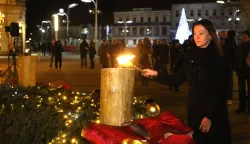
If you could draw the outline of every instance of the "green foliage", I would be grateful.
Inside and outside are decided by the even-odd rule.
[[[74,91],[59,89],[52,89],[45,87],[31,87],[27,88],[17,87],[9,85],[0,86],[0,144],[34,144],[57,143],[69,143],[76,142],[82,144],[89,144],[85,139],[81,137],[81,129],[86,126],[91,122],[98,120],[99,114],[99,95],[88,95]],[[143,116],[148,116],[145,110],[145,106],[143,104],[143,98],[140,99],[134,98],[134,118],[140,118]]]

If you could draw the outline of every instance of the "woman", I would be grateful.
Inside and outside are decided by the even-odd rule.
[[[163,73],[152,70],[146,69],[144,71],[144,76],[156,76],[158,80],[165,79],[165,84],[170,83],[181,84],[186,78],[189,85],[189,96],[187,112],[188,124],[194,131],[193,137],[197,144],[231,144],[230,126],[227,107],[226,100],[226,93],[228,90],[226,86],[228,78],[226,74],[228,71],[223,52],[218,40],[215,29],[213,25],[209,20],[204,19],[195,23],[193,27],[194,40],[196,45],[189,50],[185,54],[181,71],[176,75],[172,77],[164,77]]]

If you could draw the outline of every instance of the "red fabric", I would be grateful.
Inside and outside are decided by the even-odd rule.
[[[189,136],[185,135],[172,135],[167,138],[161,141],[160,140],[160,144],[195,144],[194,140]]]
[[[77,49],[77,46],[71,45],[66,45],[62,48],[64,48],[64,51],[69,52],[75,53]]]
[[[156,117],[151,117],[140,119],[134,120],[134,122],[138,123],[146,128],[150,135],[150,138],[149,143],[151,144],[155,144],[159,142],[161,142],[161,144],[170,144],[169,142],[173,142],[171,144],[175,144],[175,139],[176,141],[177,139],[176,144],[182,144],[177,142],[188,142],[183,144],[192,144],[193,141],[191,137],[185,135],[183,135],[192,130],[188,126],[182,123],[178,118],[166,111],[161,115]],[[124,139],[129,138],[135,139],[138,140],[146,139],[141,136],[134,131],[128,126],[120,127],[109,126],[100,124],[90,124],[85,131],[84,137],[92,143],[97,144],[120,144]],[[164,134],[170,132],[168,133],[179,134],[177,135],[173,135],[167,138],[167,140],[164,139]]]
[[[93,123],[89,125],[84,134],[84,137],[90,142],[94,144],[120,144],[124,139],[129,138],[138,140],[142,140],[143,138],[127,127],[116,127]]]

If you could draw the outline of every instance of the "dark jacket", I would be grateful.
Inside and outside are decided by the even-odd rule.
[[[63,57],[62,56],[63,47],[60,41],[57,41],[55,44],[55,56],[56,60],[58,57],[59,59]]]
[[[192,48],[186,52],[184,58],[182,68],[178,74],[172,77],[160,72],[157,78],[157,81],[167,84],[182,84],[186,78],[189,85],[189,96],[187,112],[188,124],[195,132],[193,136],[197,144],[231,144],[231,139],[230,126],[227,107],[226,100],[226,94],[228,90],[227,84],[229,79],[227,73],[228,69],[225,58],[218,56],[217,48],[211,44],[206,48],[198,48],[196,47]],[[201,122],[204,117],[206,117],[211,120],[212,124],[209,133],[207,134],[202,133],[199,129]]]
[[[248,54],[250,51],[250,42],[246,43],[242,43],[240,44],[238,49],[236,51],[235,56],[234,69],[239,77],[239,75],[241,76],[245,76],[247,77],[249,75],[248,70],[249,69],[246,63],[246,59],[248,55]]]
[[[166,44],[160,44],[160,48],[161,52],[160,55],[161,63],[164,64],[168,64],[169,62],[169,46],[166,42]]]
[[[80,45],[80,51],[83,55],[87,55],[89,47],[88,43],[86,41],[82,41],[82,43]]]
[[[94,57],[96,54],[95,43],[93,42],[91,42],[89,48],[89,56],[90,58],[94,58]]]

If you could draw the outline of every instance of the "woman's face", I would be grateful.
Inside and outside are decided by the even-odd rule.
[[[200,25],[196,25],[194,28],[194,40],[197,46],[201,48],[206,48],[209,44],[212,38],[211,36],[204,26]]]

